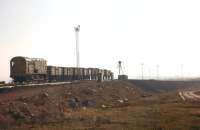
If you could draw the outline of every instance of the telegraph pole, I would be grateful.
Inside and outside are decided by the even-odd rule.
[[[120,75],[121,74],[120,71],[122,67],[121,66],[121,61],[118,61],[119,74]]]
[[[183,68],[183,64],[181,64],[181,79],[184,79]]]
[[[79,37],[80,25],[76,26],[78,27],[74,27],[76,36],[76,67],[79,68],[80,66],[80,61],[79,48]]]
[[[159,78],[159,65],[156,66],[157,72],[157,81]]]
[[[148,69],[149,75],[149,79],[151,79],[151,69],[150,68]]]
[[[141,78],[143,81],[144,76],[143,78],[143,72],[144,74],[143,69],[144,63],[142,63],[141,66]]]

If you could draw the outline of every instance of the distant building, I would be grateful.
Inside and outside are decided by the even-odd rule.
[[[118,80],[128,80],[128,75],[118,75]]]

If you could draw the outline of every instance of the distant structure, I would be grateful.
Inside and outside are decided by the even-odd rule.
[[[119,71],[118,80],[127,80],[128,78],[128,76],[126,74],[125,76],[122,68],[122,64],[121,66],[122,62],[120,61],[118,61],[118,67]],[[121,72],[122,72],[122,73],[121,74]]]
[[[123,62],[119,61],[118,62],[119,76],[121,74],[120,71],[122,71],[122,74],[123,72],[121,64]]]
[[[159,65],[156,66],[157,79],[158,81],[159,79]]]
[[[0,81],[0,85],[4,85],[5,83],[5,81]]]
[[[181,79],[184,79],[183,66],[183,64],[181,64]]]
[[[80,60],[79,47],[79,37],[80,25],[76,26],[78,27],[74,27],[76,36],[76,67],[79,68],[80,66]]]
[[[144,63],[141,63],[141,78],[143,81],[144,77],[144,72],[143,67],[144,69]]]

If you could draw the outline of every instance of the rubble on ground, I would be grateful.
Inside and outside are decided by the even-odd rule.
[[[139,97],[140,91],[131,84],[127,82],[118,81],[106,82],[99,83],[94,81],[81,81],[83,82],[78,82],[70,84],[57,86],[45,86],[17,88],[14,90],[15,96],[9,97],[9,92],[4,94],[8,97],[3,97],[3,93],[0,97],[0,126],[5,127],[9,126],[9,124],[13,124],[17,125],[19,124],[34,123],[39,123],[56,122],[61,121],[65,119],[65,113],[69,113],[80,109],[95,108],[104,108],[102,109],[113,107],[121,107],[126,106],[132,99],[132,101]]]

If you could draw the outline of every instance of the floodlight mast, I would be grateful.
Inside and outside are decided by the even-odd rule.
[[[78,27],[74,27],[76,36],[76,67],[79,68],[80,66],[80,60],[79,47],[79,37],[80,25],[76,26]]]
[[[157,80],[159,80],[159,65],[156,66],[156,72],[157,70],[156,74],[157,72]]]
[[[183,64],[181,64],[181,79],[184,79],[183,66]]]
[[[143,81],[144,77],[144,69],[143,71],[144,67],[144,63],[141,63],[141,78]]]
[[[118,61],[119,74],[120,75],[121,74],[120,71],[122,69],[121,65],[121,61]]]

